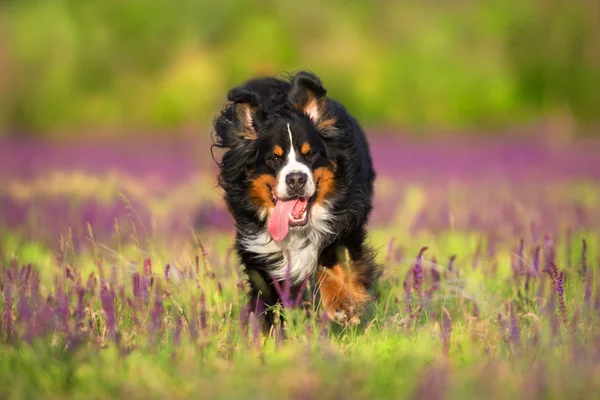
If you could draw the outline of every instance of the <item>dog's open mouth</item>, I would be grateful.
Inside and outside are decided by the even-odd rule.
[[[279,199],[273,195],[273,200],[275,204],[275,208],[269,218],[267,225],[269,232],[275,241],[283,241],[289,232],[290,227],[300,228],[308,224],[309,218],[311,199],[303,197],[295,197],[287,199]]]

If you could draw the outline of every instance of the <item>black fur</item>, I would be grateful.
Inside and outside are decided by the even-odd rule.
[[[280,134],[284,123],[290,123],[295,132],[300,132],[301,139],[310,142],[314,153],[310,161],[305,161],[313,170],[321,166],[328,165],[335,170],[335,187],[329,198],[332,216],[331,229],[334,233],[325,236],[320,244],[319,265],[329,268],[339,262],[336,250],[340,245],[346,247],[352,260],[361,263],[360,280],[369,289],[377,271],[372,251],[365,243],[367,222],[372,208],[373,185],[375,177],[367,139],[358,123],[340,103],[325,97],[327,93],[318,77],[308,72],[301,72],[287,79],[265,78],[254,79],[228,92],[228,99],[231,103],[227,104],[216,119],[214,125],[216,135],[214,146],[225,150],[219,165],[220,171],[218,181],[225,193],[225,202],[236,223],[236,249],[248,275],[252,293],[253,308],[257,306],[259,297],[266,306],[274,305],[279,299],[269,272],[272,268],[271,264],[282,259],[268,261],[254,253],[248,252],[242,245],[243,239],[265,230],[265,222],[259,218],[256,206],[248,199],[250,180],[261,174],[276,175],[278,168],[270,158],[273,145],[288,139]],[[299,109],[311,99],[322,102],[321,119],[330,118],[335,123],[320,127]],[[248,127],[244,128],[240,113],[249,113],[253,116]],[[245,129],[255,133],[256,139],[249,139],[239,133]],[[267,312],[267,322],[271,322],[271,317]]]

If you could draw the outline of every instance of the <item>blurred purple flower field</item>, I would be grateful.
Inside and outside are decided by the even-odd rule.
[[[74,239],[84,236],[89,222],[98,238],[110,236],[116,220],[134,217],[141,226],[157,235],[188,234],[191,227],[200,230],[232,230],[232,221],[225,209],[216,186],[216,170],[207,142],[147,142],[131,144],[46,144],[38,142],[3,141],[0,145],[0,226],[37,239],[52,240],[72,227]],[[577,186],[600,182],[600,146],[598,142],[578,143],[557,147],[530,141],[453,141],[430,143],[403,142],[395,138],[378,137],[371,139],[371,147],[378,177],[375,204],[371,225],[375,227],[393,227],[398,221],[394,217],[404,205],[411,209],[410,221],[404,220],[413,233],[423,230],[437,232],[452,229],[491,231],[503,224],[511,226],[512,235],[522,236],[542,232],[550,233],[561,227],[594,229],[600,227],[600,212],[595,204],[598,192],[588,188],[578,191]]]
[[[0,142],[0,345],[7,356],[0,359],[0,396],[11,393],[32,397],[51,393],[68,397],[97,392],[99,397],[244,398],[253,390],[267,398],[442,398],[536,399],[577,397],[600,388],[600,285],[598,281],[600,216],[600,143],[578,142],[556,146],[533,141],[459,141],[411,143],[385,137],[373,137],[370,144],[378,175],[370,238],[384,267],[374,300],[356,328],[331,326],[313,294],[307,313],[297,309],[278,309],[287,318],[264,338],[256,315],[244,306],[248,289],[231,249],[233,225],[216,187],[216,168],[206,142],[95,143],[72,145],[14,142]],[[296,304],[307,299],[284,296],[285,304]]]

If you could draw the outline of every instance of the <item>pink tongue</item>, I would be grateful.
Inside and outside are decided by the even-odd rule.
[[[267,226],[269,232],[275,241],[279,242],[284,240],[289,231],[289,213],[290,215],[299,199],[293,199],[288,201],[278,200],[275,206],[275,208],[270,217]]]

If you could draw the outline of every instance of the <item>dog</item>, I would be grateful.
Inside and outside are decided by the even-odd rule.
[[[303,290],[307,280],[315,282],[320,294],[320,302],[330,320],[342,324],[360,323],[359,317],[370,297],[369,292],[379,274],[374,252],[365,242],[367,234],[366,226],[371,212],[375,173],[366,136],[356,120],[340,103],[328,97],[320,79],[311,72],[302,71],[284,78],[264,77],[252,79],[228,92],[228,102],[214,121],[213,147],[224,150],[221,160],[217,162],[219,168],[218,183],[223,190],[227,207],[235,221],[236,232],[235,247],[247,276],[250,288],[250,304],[254,312],[264,315],[268,327],[273,324],[272,306],[282,301],[280,288],[286,281],[291,291],[287,294],[293,297]]]

